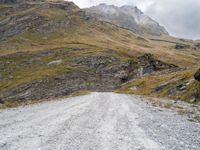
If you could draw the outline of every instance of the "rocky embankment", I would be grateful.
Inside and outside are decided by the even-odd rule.
[[[116,89],[122,85],[130,80],[143,76],[143,75],[167,69],[174,69],[178,68],[174,65],[165,63],[156,59],[150,54],[148,54],[126,61],[121,60],[119,57],[111,56],[104,54],[99,55],[71,58],[70,63],[77,69],[73,69],[67,72],[60,72],[48,77],[44,77],[41,79],[37,79],[23,84],[23,83],[13,88],[9,88],[8,90],[1,91],[0,95],[1,101],[9,101],[18,100],[22,101],[27,100],[37,100],[50,98],[55,97],[64,96],[80,90],[103,91],[112,91]],[[66,50],[53,50],[32,54],[25,54],[27,53],[16,55],[17,54],[4,56],[0,57],[5,60],[3,65],[0,65],[0,69],[6,71],[4,72],[9,72],[7,64],[14,65],[10,60],[17,60],[21,57],[25,58],[22,63],[18,64],[16,67],[21,70],[25,69],[30,66],[35,66],[35,68],[43,65],[49,67],[58,67],[61,65],[65,66],[63,55],[69,55],[69,49],[67,53]],[[39,60],[43,60],[45,56],[52,57],[58,61],[51,61],[44,63],[41,62],[37,64],[38,63],[34,63]],[[2,80],[13,80],[13,82],[18,82],[17,77],[13,76],[8,76],[1,79]],[[82,52],[79,49],[77,53]],[[29,59],[31,56],[31,60]],[[27,78],[26,76],[23,78]]]

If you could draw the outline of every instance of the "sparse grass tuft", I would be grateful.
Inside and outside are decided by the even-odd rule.
[[[85,90],[81,90],[76,92],[75,92],[70,95],[70,96],[75,97],[76,96],[80,96],[87,95],[91,93],[91,91]]]

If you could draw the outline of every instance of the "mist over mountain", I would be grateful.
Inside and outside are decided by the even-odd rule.
[[[125,28],[133,31],[140,34],[144,34],[159,35],[157,36],[164,34],[168,35],[168,33],[165,28],[160,25],[155,21],[153,19],[146,15],[139,9],[137,7],[126,5],[119,7],[112,5],[108,5],[104,3],[102,4],[85,9],[88,15],[95,17],[103,21],[106,21],[117,25],[123,28]]]

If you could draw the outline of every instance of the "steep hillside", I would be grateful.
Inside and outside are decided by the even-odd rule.
[[[162,71],[173,72],[184,70],[198,65],[200,61],[200,51],[198,46],[192,41],[188,41],[180,39],[176,39],[166,35],[158,37],[151,36],[151,37],[139,35],[129,30],[120,28],[116,25],[101,21],[94,17],[89,16],[82,10],[77,7],[74,3],[65,1],[35,1],[31,0],[24,2],[22,1],[10,4],[6,3],[0,4],[0,71],[0,103],[6,106],[12,106],[19,103],[64,96],[81,90],[104,91],[112,91],[119,88],[126,83],[144,76],[162,72]],[[190,45],[181,49],[176,49],[177,44]]]
[[[157,35],[168,34],[164,27],[161,26],[155,21],[149,17],[147,16],[136,7],[131,6],[127,6],[117,7],[113,5],[100,4],[100,5],[85,9],[88,15],[94,16],[100,19],[101,20],[109,22],[115,24],[119,26],[133,31],[140,34],[145,34],[145,33],[153,35]]]

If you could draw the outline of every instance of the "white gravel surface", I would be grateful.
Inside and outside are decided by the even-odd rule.
[[[173,110],[167,109],[163,109],[146,104],[143,100],[142,102],[139,97],[127,95],[111,93],[93,93],[89,95],[48,102],[22,107],[12,109],[0,110],[0,150],[141,150],[145,149],[150,150],[157,150],[161,149],[172,150],[200,150],[200,123],[188,121],[188,117],[179,115]]]

